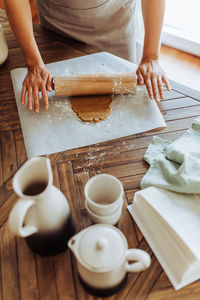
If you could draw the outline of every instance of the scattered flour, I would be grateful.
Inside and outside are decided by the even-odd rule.
[[[76,169],[83,169],[84,172],[100,173],[103,169],[105,160],[110,156],[112,156],[110,157],[116,156],[120,153],[135,149],[135,145],[130,141],[128,141],[124,140],[119,142],[117,147],[111,147],[111,149],[104,150],[100,152],[96,149],[99,148],[100,144],[96,144],[95,146],[89,146],[89,152],[87,153],[87,157],[82,158],[78,160],[80,165],[76,166]],[[76,156],[78,159],[78,155],[76,152]],[[83,167],[84,164],[84,169]]]

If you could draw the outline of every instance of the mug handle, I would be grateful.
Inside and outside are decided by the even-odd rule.
[[[150,266],[151,262],[151,259],[149,254],[143,250],[137,249],[128,249],[126,253],[126,257],[125,268],[127,272],[138,272],[142,271]],[[129,260],[133,260],[137,262],[129,263]]]
[[[8,221],[8,225],[11,232],[12,232],[16,235],[22,237],[27,237],[39,231],[37,229],[35,226],[23,226],[24,221],[26,214],[30,207],[34,205],[35,202],[32,200],[27,200],[19,199],[14,206],[11,211],[9,215]]]

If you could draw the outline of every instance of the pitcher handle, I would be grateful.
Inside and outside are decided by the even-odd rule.
[[[143,250],[137,249],[130,249],[128,250],[127,250],[125,266],[125,268],[127,272],[138,272],[142,271],[150,266],[151,262],[151,259],[148,253]],[[132,263],[129,263],[129,260],[136,261]]]
[[[19,199],[14,206],[10,212],[8,221],[9,229],[16,235],[22,237],[27,237],[37,232],[38,231],[36,227],[34,226],[23,226],[24,221],[26,214],[30,207],[34,205],[35,202],[32,200],[27,200]]]

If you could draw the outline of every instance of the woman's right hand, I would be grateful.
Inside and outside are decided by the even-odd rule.
[[[21,104],[25,104],[27,98],[27,105],[29,110],[32,110],[33,106],[33,102],[34,104],[34,109],[35,113],[39,113],[39,93],[41,93],[43,101],[44,109],[47,110],[49,105],[48,102],[48,96],[47,91],[51,92],[52,91],[52,87],[51,83],[52,77],[50,73],[45,67],[45,65],[35,65],[37,66],[28,67],[28,72],[23,82],[21,97]]]

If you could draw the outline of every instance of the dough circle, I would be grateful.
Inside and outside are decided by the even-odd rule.
[[[112,103],[113,99],[112,95],[98,95],[92,96],[94,95],[90,96],[79,96],[71,97],[71,105],[72,109],[82,121],[87,122],[93,122],[93,121],[97,122],[106,118],[110,115],[111,108],[110,107]]]

